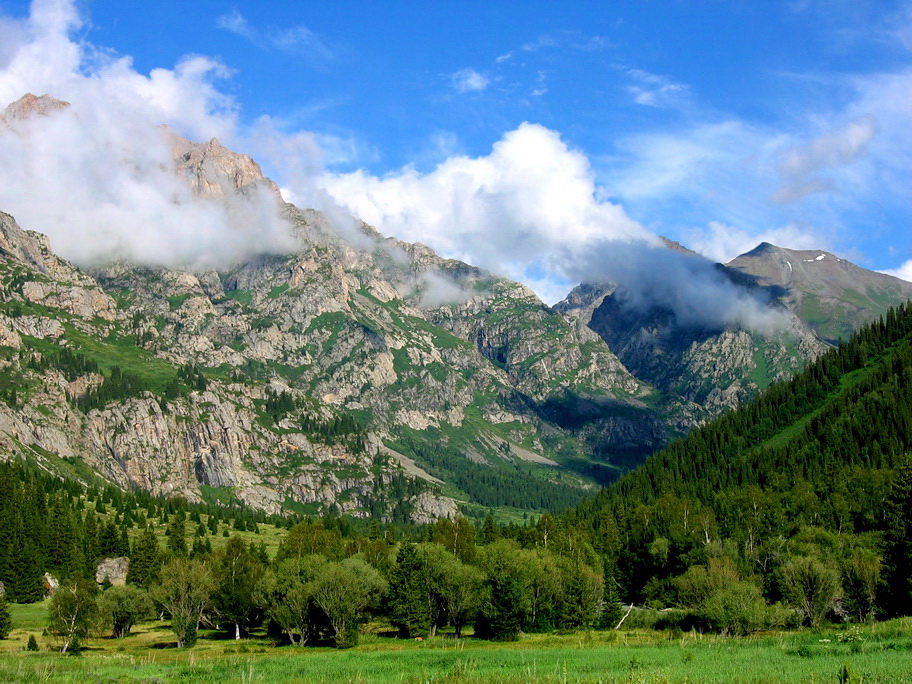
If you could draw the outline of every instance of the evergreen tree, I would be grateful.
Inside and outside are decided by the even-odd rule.
[[[912,615],[912,460],[907,456],[892,487],[885,513],[884,548],[884,573],[886,600],[882,602],[888,614],[895,615]]]
[[[387,608],[390,621],[398,630],[401,637],[408,638],[429,633],[431,625],[431,613],[427,587],[423,577],[423,569],[417,548],[414,544],[406,543],[400,547],[395,564],[390,571]]]
[[[175,514],[172,519],[166,530],[167,547],[175,556],[186,557],[188,550],[186,539],[186,530],[184,521],[181,515]]]
[[[6,639],[12,629],[12,618],[7,600],[5,594],[0,594],[0,639]]]
[[[621,619],[623,612],[614,578],[610,575],[606,574],[603,604],[599,620],[599,626],[603,629],[614,629],[618,624]]]
[[[161,554],[159,544],[153,528],[151,526],[146,528],[134,542],[127,574],[127,583],[148,589],[157,579],[158,570],[161,565]]]
[[[484,520],[479,536],[479,542],[483,545],[487,545],[492,543],[500,537],[498,527],[492,515],[488,513]]]

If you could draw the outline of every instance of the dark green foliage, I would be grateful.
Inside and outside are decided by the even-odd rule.
[[[429,633],[432,621],[431,610],[431,599],[425,577],[425,571],[417,547],[413,544],[408,543],[401,546],[395,564],[389,575],[389,591],[387,601],[387,610],[390,621],[399,631],[401,637],[408,638]]]
[[[883,603],[891,615],[912,615],[912,459],[906,458],[892,487],[885,511],[884,556],[885,599]]]
[[[12,629],[12,618],[7,600],[5,595],[0,595],[0,639],[6,639]]]
[[[599,627],[603,629],[614,629],[618,624],[623,616],[623,612],[614,578],[610,575],[606,575],[604,592],[603,605],[599,619]]]
[[[191,390],[198,391],[203,391],[207,389],[208,381],[199,366],[193,364],[183,366],[178,369],[177,377],[185,383]]]
[[[133,585],[144,588],[148,588],[156,581],[158,570],[161,565],[161,554],[159,544],[153,528],[149,525],[134,542],[130,556],[130,563],[128,568],[127,583]]]
[[[188,552],[186,537],[186,528],[183,516],[175,514],[172,518],[166,530],[167,544],[167,549],[176,556],[186,556]]]
[[[110,372],[99,387],[89,390],[83,395],[74,399],[75,405],[82,411],[86,413],[96,408],[101,408],[110,402],[123,400],[140,396],[145,392],[153,392],[153,386],[137,375],[122,371],[119,366],[113,366]]]
[[[439,442],[432,446],[414,439],[401,439],[404,453],[410,453],[434,475],[457,486],[479,504],[489,507],[499,507],[504,506],[559,511],[578,504],[584,495],[583,491],[576,487],[561,484],[535,476],[526,468],[516,464],[509,471],[474,462],[458,450]]]
[[[36,652],[39,650],[39,646],[35,637],[34,634],[30,634],[27,644],[26,650],[30,652]]]
[[[879,573],[877,535],[883,531],[893,541],[887,546],[898,550],[908,535],[901,522],[887,524],[884,504],[903,455],[912,449],[912,305],[889,311],[886,320],[872,324],[839,349],[824,354],[793,380],[772,386],[752,402],[699,429],[659,453],[580,508],[579,515],[596,531],[608,517],[614,521],[596,541],[615,568],[626,599],[669,605],[677,600],[669,582],[693,565],[704,563],[709,544],[731,544],[744,570],[763,574],[763,594],[768,602],[783,598],[783,588],[776,578],[785,553],[820,555],[830,567],[842,568],[843,580],[852,593],[852,612],[857,615],[871,615],[870,588]],[[820,548],[821,539],[799,542],[800,535],[813,528],[840,532],[838,548]],[[894,521],[908,520],[907,514],[895,514]]]

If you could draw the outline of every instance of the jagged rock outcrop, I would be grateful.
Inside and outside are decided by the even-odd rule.
[[[387,238],[355,219],[339,219],[284,203],[277,188],[250,157],[232,152],[217,142],[193,143],[168,131],[176,173],[195,191],[197,201],[258,212],[287,239],[288,250],[248,257],[218,269],[157,267],[121,261],[83,271],[55,255],[43,234],[22,230],[9,215],[0,213],[0,393],[0,456],[21,455],[56,470],[82,462],[116,484],[199,500],[217,493],[269,511],[336,511],[426,521],[456,513],[455,498],[478,503],[487,477],[496,472],[511,486],[582,494],[594,469],[614,475],[663,444],[669,432],[682,432],[796,370],[826,346],[796,316],[786,329],[761,334],[738,329],[698,329],[679,326],[667,310],[632,311],[612,284],[580,286],[558,308],[547,307],[527,288],[464,263],[442,258],[425,246]],[[67,103],[29,96],[4,111],[2,134],[19,135],[10,123],[65,107]],[[768,291],[786,285],[743,260],[726,271],[739,286]]]
[[[0,124],[9,125],[15,121],[28,119],[34,116],[45,116],[53,112],[69,107],[70,103],[56,99],[46,94],[38,96],[28,92],[18,100],[8,105],[0,114]]]

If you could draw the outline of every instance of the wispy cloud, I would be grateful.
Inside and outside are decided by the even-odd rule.
[[[483,91],[489,86],[491,81],[489,77],[471,68],[466,68],[453,73],[450,77],[450,82],[453,89],[459,94],[463,94]]]
[[[654,107],[678,107],[685,103],[689,95],[689,86],[676,82],[665,76],[648,72],[642,69],[628,68],[624,73],[634,82],[627,88],[637,104]]]
[[[245,39],[262,49],[274,50],[306,57],[318,64],[326,63],[335,59],[335,53],[326,44],[321,37],[304,25],[300,25],[282,29],[270,28],[262,29],[252,26],[249,22],[236,8],[229,12],[219,16],[216,20],[216,26]]]

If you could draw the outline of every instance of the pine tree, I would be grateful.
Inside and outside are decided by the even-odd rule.
[[[622,616],[622,608],[614,578],[606,572],[603,604],[599,622],[599,626],[603,629],[615,629]]]
[[[152,526],[146,528],[134,542],[127,575],[127,583],[148,589],[156,580],[158,571],[161,565],[161,555],[158,541]]]
[[[0,639],[6,639],[12,629],[12,618],[6,597],[5,594],[0,594]]]
[[[182,516],[175,514],[172,519],[166,530],[167,543],[167,547],[174,555],[185,557],[188,551],[185,525]]]
[[[395,566],[391,570],[389,580],[388,609],[390,622],[398,629],[400,636],[405,638],[428,633],[431,625],[430,602],[427,596],[428,589],[422,579],[422,564],[415,544],[407,543],[400,547]]]
[[[884,574],[886,589],[886,599],[882,604],[891,615],[912,615],[912,459],[908,458],[902,466],[894,483],[885,513],[884,552]]]

